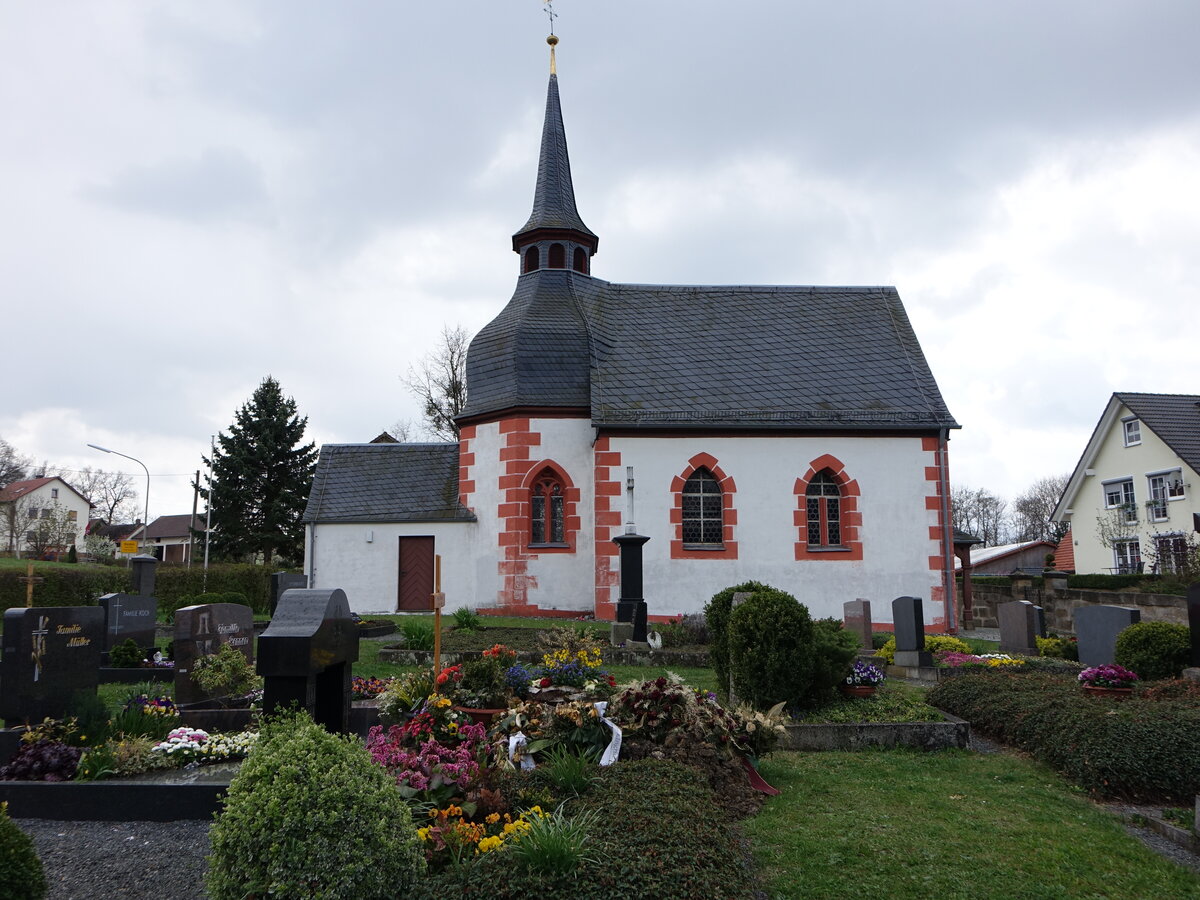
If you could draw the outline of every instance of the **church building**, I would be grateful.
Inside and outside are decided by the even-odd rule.
[[[344,444],[323,446],[307,510],[306,570],[313,586],[343,588],[359,613],[429,610],[437,555],[448,610],[465,605],[489,614],[614,617],[620,587],[616,536],[631,529],[649,538],[644,551],[644,593],[652,619],[700,611],[712,593],[754,579],[791,592],[817,616],[841,616],[844,601],[871,599],[878,619],[888,619],[891,599],[907,594],[924,599],[926,624],[954,628],[954,577],[947,460],[948,430],[958,427],[946,406],[894,287],[652,285],[608,282],[592,272],[599,241],[576,209],[551,38],[551,69],[532,213],[511,240],[520,267],[513,297],[469,345],[466,399],[459,444]]]

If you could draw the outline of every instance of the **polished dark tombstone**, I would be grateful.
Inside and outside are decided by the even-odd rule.
[[[931,654],[925,650],[925,638],[922,599],[906,595],[892,601],[893,622],[896,642],[895,664],[899,666],[916,667],[929,667],[933,663]]]
[[[869,600],[859,599],[843,603],[844,622],[845,628],[858,638],[860,647],[867,649],[872,649],[872,633],[871,604]]]
[[[1200,668],[1200,582],[1189,586],[1187,593],[1187,606],[1191,641],[1190,658],[1190,668]]]
[[[149,597],[154,596],[156,572],[158,561],[155,557],[147,555],[139,555],[131,559],[131,576],[133,592],[140,596]]]
[[[215,603],[190,606],[179,609],[175,615],[174,646],[175,670],[175,699],[177,704],[191,704],[213,699],[194,680],[192,674],[197,659],[217,653],[224,644],[242,651],[248,662],[253,663],[253,610],[242,604]]]
[[[103,649],[107,651],[131,638],[140,648],[147,649],[155,646],[156,631],[157,601],[154,597],[116,593],[100,596],[98,604],[105,614],[105,636]]]
[[[86,607],[41,607],[8,609],[4,615],[3,660],[0,664],[0,716],[11,727],[28,723],[38,724],[46,717],[62,718],[73,695],[79,692],[95,692],[98,685],[102,643],[104,638],[104,613],[98,606]]]
[[[1039,608],[1029,601],[1022,600],[1000,604],[997,608],[1000,636],[999,652],[1007,654],[1016,654],[1026,656],[1038,656],[1038,651],[1035,639],[1037,635]]]
[[[1078,649],[1079,661],[1086,666],[1098,666],[1114,663],[1116,638],[1123,629],[1140,621],[1141,613],[1138,608],[1097,605],[1079,607],[1074,612],[1074,625]]]
[[[277,572],[270,575],[270,613],[273,618],[279,599],[285,591],[293,589],[308,589],[308,577],[303,574]]]
[[[273,620],[259,638],[257,672],[264,677],[264,709],[267,714],[296,705],[308,711],[316,722],[334,733],[348,733],[351,704],[351,666],[358,658],[359,629],[353,619],[345,593],[339,589],[291,589],[282,594]]]
[[[632,623],[632,642],[641,644],[646,643],[648,610],[647,603],[643,596],[643,545],[651,539],[647,536],[632,534],[622,534],[612,539],[619,549],[620,571],[620,595],[616,609],[617,622]]]

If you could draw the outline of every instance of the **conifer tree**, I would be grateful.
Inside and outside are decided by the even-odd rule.
[[[220,432],[211,464],[211,485],[201,488],[201,495],[210,500],[213,527],[212,546],[220,557],[258,561],[270,566],[277,556],[296,563],[303,555],[303,526],[300,521],[312,482],[317,452],[314,443],[301,444],[308,419],[299,417],[294,399],[283,395],[278,381],[267,375],[249,401],[238,410],[228,435]]]

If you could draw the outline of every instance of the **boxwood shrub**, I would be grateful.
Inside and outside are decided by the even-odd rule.
[[[1042,673],[1015,674],[997,671],[987,671],[941,682],[928,693],[928,703],[968,720],[973,727],[1032,754],[1096,796],[1160,801],[1173,799],[1190,803],[1200,790],[1200,705],[1194,697],[1152,700],[1139,691],[1123,702],[1085,695],[1074,678]]]
[[[1162,622],[1140,622],[1124,628],[1117,637],[1115,651],[1115,662],[1137,673],[1142,679],[1153,680],[1176,677],[1189,665],[1191,642],[1189,628],[1185,625]]]
[[[469,866],[432,875],[422,881],[410,896],[430,900],[452,897],[485,897],[497,900],[524,900],[535,897],[561,897],[573,900],[612,900],[616,898],[652,897],[658,900],[694,900],[699,897],[744,900],[757,896],[753,863],[740,848],[736,829],[727,822],[712,793],[695,770],[670,760],[621,761],[603,770],[595,785],[583,797],[569,801],[564,809],[568,815],[597,811],[584,854],[589,858],[575,872],[560,876],[531,873],[522,869],[503,851],[483,855]]]
[[[739,698],[763,711],[780,702],[808,705],[817,672],[817,646],[815,628],[807,608],[786,592],[768,589],[759,591],[734,610],[729,618],[727,640],[729,663],[734,690]]]
[[[713,596],[703,610],[710,637],[709,655],[720,691],[724,693],[728,689],[730,674],[727,632],[733,597],[737,593],[751,593],[776,590],[758,581],[749,581],[744,583],[724,589]]]
[[[43,868],[32,841],[8,816],[6,803],[0,805],[0,896],[10,900],[40,900],[46,896],[47,888]]]
[[[322,900],[348,898],[371,900],[406,896],[426,868],[412,816],[391,778],[373,762],[359,739],[331,735],[301,712],[268,722],[257,745],[231,783],[224,806],[211,830],[212,851],[207,879],[208,896],[214,900],[241,900],[249,896],[301,897]]]

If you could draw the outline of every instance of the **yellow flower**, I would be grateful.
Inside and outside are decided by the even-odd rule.
[[[497,849],[501,846],[502,842],[499,837],[493,836],[484,839],[479,842],[477,849],[478,853],[486,853]]]
[[[498,813],[491,813],[485,817],[485,821],[489,824],[495,824],[499,821],[500,817]]]
[[[425,827],[418,829],[418,835],[421,840],[424,841],[428,840],[428,835],[430,831],[430,827]]]

